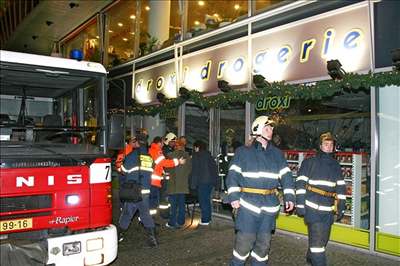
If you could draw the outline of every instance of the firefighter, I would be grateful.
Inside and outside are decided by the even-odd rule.
[[[175,146],[177,138],[177,137],[174,133],[170,132],[171,133],[166,134],[164,138],[164,144],[162,148],[162,149],[164,156],[167,156],[175,150]]]
[[[315,266],[322,266],[327,265],[325,248],[328,242],[332,225],[334,221],[335,198],[338,204],[336,221],[340,221],[343,217],[344,213],[346,196],[345,193],[345,183],[344,179],[341,175],[341,168],[338,162],[333,158],[334,144],[334,136],[329,132],[320,135],[320,150],[315,157],[309,158],[302,162],[296,182],[296,194],[297,196],[296,209],[298,216],[303,217],[308,229],[309,246],[306,257],[307,262]]]
[[[115,166],[118,173],[120,173],[120,182],[122,182],[124,178],[124,176],[121,170],[121,166],[126,156],[133,151],[134,147],[136,146],[135,141],[136,143],[136,137],[134,136],[132,136],[127,138],[125,147],[118,152],[117,157],[115,162]],[[145,128],[141,128],[136,131],[136,133],[144,134],[142,135],[146,137],[147,139],[148,137],[148,133],[146,129]]]
[[[136,137],[134,136],[132,137],[128,137],[126,143],[125,147],[118,152],[115,164],[116,169],[120,176],[119,178],[119,182],[122,183],[124,180],[124,174],[122,173],[121,166],[126,156],[131,153],[136,145]]]
[[[137,202],[132,202],[128,201],[124,202],[119,221],[119,241],[122,241],[124,237],[124,233],[128,228],[135,213],[138,209],[140,220],[144,227],[148,237],[148,242],[149,246],[154,247],[158,246],[158,242],[155,233],[155,224],[149,210],[149,199],[151,179],[153,161],[149,155],[147,149],[147,136],[140,133],[136,135],[136,140],[134,150],[126,157],[121,167],[122,171],[126,174],[126,182],[132,180],[140,183],[142,187],[141,192],[141,200]]]
[[[169,219],[169,217],[170,209],[169,211],[170,206],[167,192],[169,179],[170,177],[170,173],[168,169],[164,170],[163,178],[161,182],[160,195],[160,202],[159,206],[160,210],[160,216],[165,219]],[[166,134],[164,138],[164,145],[162,146],[162,150],[163,154],[166,158],[171,159],[170,154],[175,151],[176,141],[177,141],[177,137],[174,133],[170,132],[170,133]]]
[[[251,129],[253,140],[248,146],[239,147],[236,151],[230,166],[227,179],[228,195],[228,199],[232,206],[237,212],[235,223],[236,233],[232,259],[230,265],[245,265],[246,260],[250,255],[252,265],[267,265],[272,231],[275,229],[276,218],[280,209],[280,204],[277,194],[277,189],[279,185],[283,188],[285,212],[289,212],[293,210],[295,197],[294,184],[291,172],[284,157],[283,153],[270,142],[273,134],[274,121],[267,116],[260,116],[253,121]]]
[[[159,208],[165,210],[169,212],[168,208],[169,204],[159,206],[160,202],[160,190],[162,186],[163,175],[164,173],[164,168],[172,168],[180,164],[184,164],[186,160],[183,158],[166,159],[162,152],[163,142],[161,137],[155,137],[150,147],[149,152],[154,162],[154,169],[151,178],[151,212],[154,216],[158,207]]]

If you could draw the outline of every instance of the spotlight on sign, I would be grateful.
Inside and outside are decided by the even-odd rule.
[[[189,90],[184,87],[180,87],[179,90],[179,94],[182,99],[187,100],[190,98],[189,91]]]
[[[253,84],[254,84],[256,88],[263,88],[270,85],[268,81],[266,81],[265,77],[263,75],[257,74],[258,75],[253,75]]]
[[[230,87],[228,82],[224,80],[218,80],[217,84],[219,89],[223,92],[227,93],[228,92],[232,91],[232,88]]]
[[[400,71],[400,48],[397,48],[391,51],[392,59],[393,66],[395,70]]]
[[[340,64],[339,60],[330,60],[328,61],[327,62],[327,67],[328,73],[331,77],[331,78],[335,80],[339,80],[343,79],[343,78],[346,73],[342,67],[341,62]]]
[[[159,102],[161,103],[165,103],[167,99],[165,95],[163,93],[159,92],[160,93],[157,93],[156,97]]]

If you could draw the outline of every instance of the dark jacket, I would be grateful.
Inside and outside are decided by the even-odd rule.
[[[182,158],[186,159],[186,163],[182,165],[178,165],[177,167],[170,169],[170,178],[168,184],[167,190],[168,194],[176,194],[180,193],[187,194],[189,193],[189,178],[192,168],[191,158],[187,152],[179,150],[177,150],[169,154],[169,157],[174,158]]]
[[[194,152],[192,156],[192,172],[190,178],[190,188],[195,189],[201,184],[207,184],[216,187],[218,186],[220,181],[218,176],[216,164],[209,151],[202,150],[204,151]]]
[[[322,152],[318,152],[316,156],[303,161],[299,171],[296,183],[296,188],[297,202],[296,206],[298,214],[305,217],[306,224],[319,222],[332,224],[334,216],[334,198],[321,195],[306,189],[307,185],[329,192],[336,192],[339,199],[338,210],[340,212],[344,211],[346,197],[345,192],[346,187],[345,182],[341,174],[341,168],[339,163],[333,158],[332,154]]]
[[[287,165],[287,162],[281,150],[280,150],[270,143],[265,150],[260,143],[256,141],[251,147],[243,146],[237,149],[229,169],[227,181],[229,202],[237,200],[245,201],[259,209],[270,215],[278,215],[280,203],[276,194],[271,194],[267,196],[240,192],[240,188],[272,189],[276,189],[281,186],[283,190],[284,202],[295,202],[295,186],[291,172]]]
[[[275,227],[275,221],[280,209],[280,201],[275,193],[264,195],[255,193],[243,192],[241,188],[266,189],[277,189],[282,186],[284,201],[286,202],[290,201],[294,203],[295,199],[294,183],[291,172],[287,165],[286,159],[281,151],[270,143],[264,148],[257,140],[255,143],[249,147],[243,146],[237,149],[230,165],[227,179],[228,197],[229,202],[239,200],[240,204],[235,224],[236,229],[244,232],[255,233],[271,232]],[[256,222],[260,216],[265,218],[262,223]]]
[[[123,172],[126,174],[126,179],[127,181],[131,180],[138,181],[142,184],[143,189],[150,189],[151,175],[153,171],[152,165],[153,161],[147,151],[147,148],[143,147],[139,147],[141,148],[137,148],[128,155],[126,156],[124,161],[121,167]]]

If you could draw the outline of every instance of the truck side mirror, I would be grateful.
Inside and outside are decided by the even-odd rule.
[[[109,142],[108,140],[109,145],[109,149],[120,149],[124,148],[124,116],[119,114],[112,114],[109,120]]]

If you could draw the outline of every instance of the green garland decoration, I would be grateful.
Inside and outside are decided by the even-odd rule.
[[[203,96],[203,94],[197,91],[189,91],[187,98],[179,97],[171,99],[167,99],[164,103],[149,106],[139,105],[131,106],[127,108],[127,114],[132,115],[149,115],[154,116],[160,113],[166,112],[172,109],[176,109],[186,101],[190,101],[205,109],[214,108],[221,108],[226,107],[233,103],[243,103],[247,102],[254,103],[260,98],[264,97],[279,96],[288,96],[293,99],[318,100],[340,94],[346,91],[356,92],[370,89],[370,87],[382,87],[391,85],[400,86],[400,72],[396,70],[386,72],[362,74],[350,73],[346,74],[342,80],[327,80],[304,84],[289,84],[284,81],[271,83],[259,80],[255,82],[256,88],[249,91],[232,90],[226,93],[222,93],[212,96]],[[124,110],[110,110],[111,113],[120,112]]]

